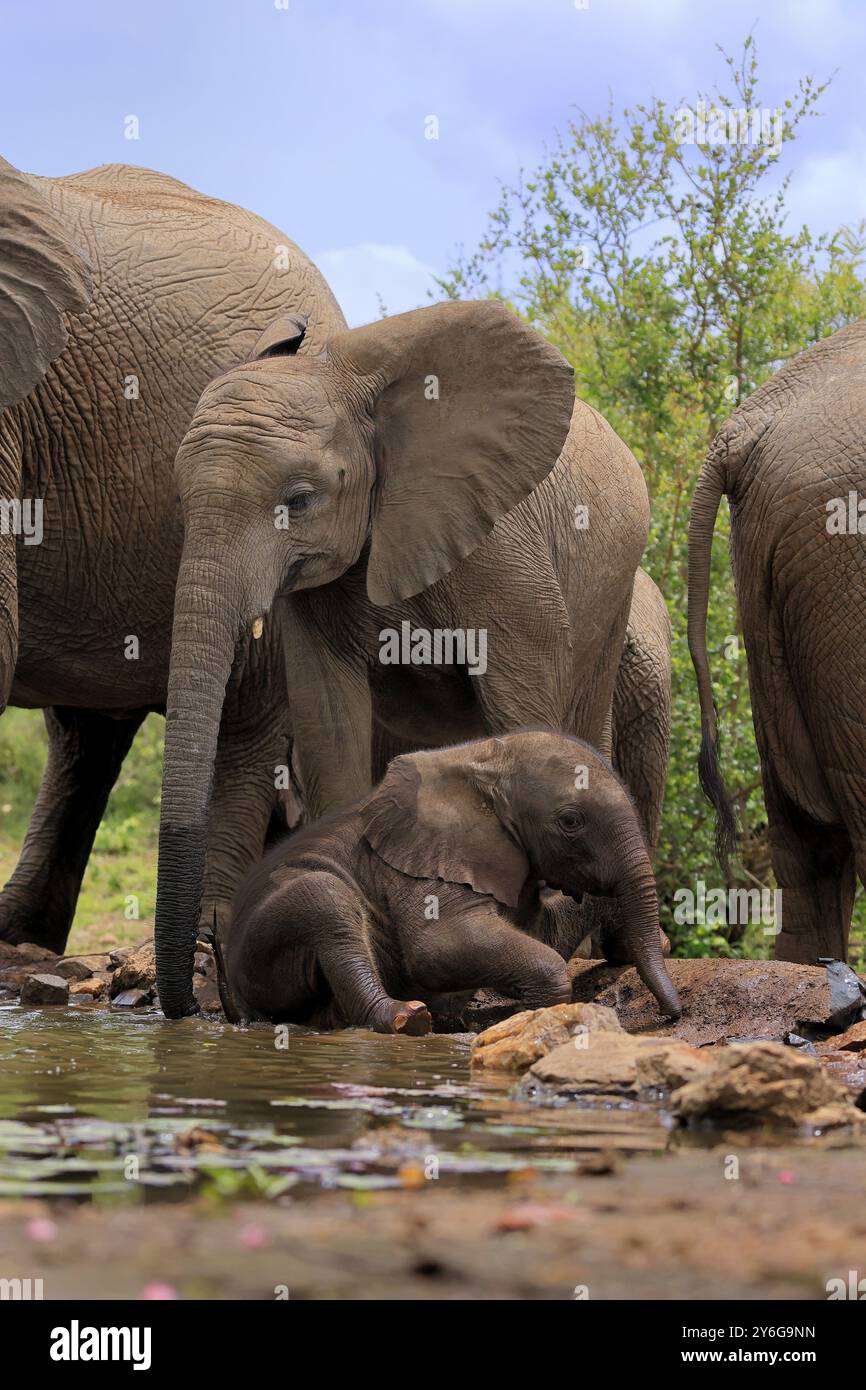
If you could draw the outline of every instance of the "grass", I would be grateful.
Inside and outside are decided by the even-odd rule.
[[[140,730],[111,795],[86,872],[67,949],[71,953],[105,950],[113,946],[136,944],[147,936],[152,928],[155,901],[159,806],[163,751],[163,718],[150,714]],[[47,750],[47,741],[41,712],[9,708],[0,721],[0,881],[7,882],[16,863],[39,786]]]

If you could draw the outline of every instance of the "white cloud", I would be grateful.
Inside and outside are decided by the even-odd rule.
[[[371,242],[362,242],[352,246],[322,251],[312,257],[332,288],[350,325],[356,326],[378,319],[382,313],[379,298],[389,314],[399,313],[427,303],[427,290],[433,288],[432,279],[436,269],[418,259],[406,246]]]
[[[866,182],[862,154],[862,141],[858,140],[858,148],[806,157],[796,168],[791,182],[787,201],[790,209],[792,223],[806,222],[813,230],[835,231],[842,223],[855,224],[866,215]]]

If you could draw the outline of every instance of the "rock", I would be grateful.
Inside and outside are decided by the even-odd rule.
[[[109,963],[112,968],[117,968],[132,954],[134,948],[127,947],[110,950],[108,957]]]
[[[826,1072],[859,1094],[866,1085],[866,1054],[852,1050],[829,1051],[825,1050],[818,1054],[819,1063]]]
[[[57,959],[56,953],[34,943],[28,942],[18,944],[17,949],[18,956],[25,961],[40,961],[49,959],[53,960]]]
[[[69,983],[57,974],[30,974],[25,981],[21,990],[20,1001],[22,1005],[64,1005],[68,1003],[69,993]]]
[[[613,1174],[620,1172],[623,1166],[622,1156],[612,1149],[604,1149],[597,1152],[588,1154],[577,1161],[576,1172],[582,1176],[601,1176]]]
[[[598,1031],[580,1035],[557,1047],[532,1065],[529,1075],[534,1079],[561,1092],[594,1094],[603,1093],[636,1093],[641,1090],[680,1086],[710,1064],[709,1057],[681,1040],[642,1036],[612,1031]]]
[[[802,1124],[809,1129],[815,1131],[824,1131],[841,1127],[853,1127],[859,1130],[866,1128],[866,1117],[861,1110],[848,1101],[831,1103],[808,1112],[803,1116]]]
[[[519,1002],[491,990],[479,989],[460,1012],[459,1017],[442,1020],[441,1030],[437,1025],[437,1031],[480,1033],[497,1022],[524,1011]]]
[[[571,962],[574,999],[591,999],[615,1010],[625,1030],[633,1033],[663,1030],[665,1037],[678,1037],[698,1047],[734,1038],[767,1037],[781,1041],[791,1032],[807,1039],[822,1036],[824,1030],[850,1010],[859,1008],[854,1001],[852,975],[859,993],[860,981],[849,970],[842,983],[834,977],[830,967],[802,965],[789,962],[699,958],[667,960],[667,968],[683,1003],[683,1017],[675,1024],[663,1023],[654,999],[632,967],[612,967],[600,962]]]
[[[846,963],[838,960],[823,960],[819,963],[825,967],[826,977],[832,1000],[832,1011],[825,1023],[835,1032],[843,1031],[864,1018],[864,996],[866,996],[866,987]]]
[[[112,978],[111,989],[112,999],[129,991],[144,991],[151,997],[155,988],[156,974],[155,948],[152,940],[148,940],[130,952],[119,965]]]
[[[776,1042],[748,1043],[714,1050],[712,1064],[707,1070],[675,1091],[670,1099],[674,1113],[689,1121],[799,1123],[823,1107],[841,1105],[851,1112],[851,1123],[856,1123],[858,1116],[847,1089],[812,1058]]]
[[[71,982],[69,992],[71,997],[80,998],[90,995],[93,999],[103,997],[107,987],[106,981],[98,975],[91,975],[85,979],[79,979]]]
[[[586,1034],[597,1030],[622,1031],[615,1014],[609,1009],[592,1004],[579,1003],[558,1005],[533,1011],[524,1011],[495,1024],[477,1037],[472,1045],[471,1066],[522,1072],[547,1053],[569,1042],[577,1034]]]
[[[55,973],[71,981],[81,981],[90,977],[93,973],[91,968],[80,959],[73,957],[59,959],[55,968]]]
[[[196,971],[193,977],[193,985],[194,995],[200,1009],[203,1013],[214,1014],[222,1012],[222,1008],[215,975],[204,976]]]
[[[817,1044],[816,1049],[819,1054],[826,1052],[845,1051],[858,1052],[866,1050],[866,1021],[856,1023],[841,1035],[837,1035]]]
[[[637,1081],[640,1089],[651,1089],[667,1092],[682,1086],[705,1071],[712,1063],[712,1052],[707,1049],[695,1049],[688,1044],[673,1046],[680,1040],[670,1039],[671,1045],[639,1053],[636,1058]]]
[[[210,953],[198,950],[194,956],[194,972],[202,976],[208,976],[213,972],[215,963],[214,958]]]
[[[121,1008],[135,1008],[145,1006],[151,1002],[151,992],[139,989],[129,989],[112,996],[112,1005]]]

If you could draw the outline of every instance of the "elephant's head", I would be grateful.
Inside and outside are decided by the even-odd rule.
[[[384,860],[405,874],[465,884],[509,907],[517,907],[526,879],[539,879],[575,898],[584,893],[616,896],[621,904],[627,953],[666,1015],[678,1019],[682,1008],[663,959],[655,882],[639,819],[628,795],[609,764],[587,744],[565,735],[533,729],[448,749],[397,757],[363,809],[366,840]]]
[[[168,697],[156,929],[160,1000],[168,1017],[194,1011],[191,978],[213,762],[224,693],[239,637],[257,630],[278,595],[330,583],[362,561],[370,601],[380,606],[412,597],[450,572],[552,469],[565,442],[574,401],[572,371],[555,349],[497,302],[439,304],[333,336],[319,356],[304,352],[304,320],[282,318],[262,335],[253,360],[226,373],[205,389],[178,454],[176,469],[185,522],[185,541],[177,588]]]

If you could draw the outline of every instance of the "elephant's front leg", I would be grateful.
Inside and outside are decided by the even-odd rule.
[[[32,942],[59,953],[64,952],[93,841],[114,783],[146,711],[140,710],[121,718],[79,709],[53,707],[43,710],[49,743],[46,766],[18,864],[0,897],[0,939],[12,942]]]
[[[365,794],[371,788],[372,710],[366,655],[350,633],[335,623],[332,627],[323,622],[303,593],[279,605],[286,656],[286,679],[290,695],[296,762],[310,819],[314,819]]]

